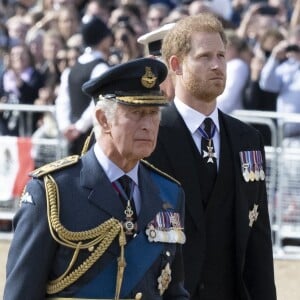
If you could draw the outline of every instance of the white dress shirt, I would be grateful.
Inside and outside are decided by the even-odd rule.
[[[217,106],[214,110],[209,116],[205,116],[205,115],[199,112],[188,106],[176,97],[175,96],[174,103],[179,113],[182,117],[185,123],[191,134],[196,146],[201,154],[201,142],[202,136],[198,129],[203,122],[205,118],[210,117],[213,121],[216,127],[216,130],[214,136],[213,135],[214,150],[217,160],[217,166],[219,165],[220,147],[220,128],[218,116],[218,111]]]
[[[127,173],[126,173],[122,170],[106,156],[100,146],[96,143],[94,146],[94,152],[97,159],[100,165],[101,165],[112,184],[114,182],[124,175],[126,175],[130,177],[134,183],[134,187],[133,196],[134,201],[137,214],[139,214],[141,207],[141,197],[139,188],[138,183],[138,171],[139,163],[136,164],[134,168]]]

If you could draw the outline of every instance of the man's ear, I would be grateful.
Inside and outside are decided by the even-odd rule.
[[[174,74],[175,73],[177,75],[182,75],[182,66],[180,61],[178,57],[173,55],[173,56],[170,57],[169,62],[170,68]]]
[[[110,132],[110,127],[106,116],[104,112],[100,109],[98,109],[97,111],[96,109],[95,115],[98,122],[102,128],[103,128],[104,132]]]

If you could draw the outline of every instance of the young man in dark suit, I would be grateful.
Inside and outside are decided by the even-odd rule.
[[[159,92],[159,85],[167,76],[167,68],[162,62],[149,58],[141,58],[112,68],[100,76],[83,85],[84,91],[95,100],[94,126],[96,143],[90,150],[81,156],[74,155],[39,168],[32,173],[33,179],[28,183],[21,200],[20,208],[15,217],[14,224],[15,231],[7,262],[7,278],[4,293],[4,300],[28,299],[32,300],[51,299],[55,300],[72,299],[117,299],[170,300],[188,300],[189,296],[183,285],[183,268],[181,248],[186,239],[183,231],[184,201],[184,193],[178,182],[140,159],[151,154],[155,147],[160,118],[160,106],[166,105],[169,101]]]
[[[180,181],[186,194],[186,206],[185,229],[187,241],[183,248],[185,275],[185,285],[191,295],[191,300],[276,300],[274,278],[272,248],[265,179],[265,155],[261,135],[253,128],[225,114],[216,107],[216,99],[224,90],[226,78],[226,64],[225,60],[226,42],[223,27],[217,18],[210,14],[202,14],[192,17],[187,17],[180,21],[167,33],[162,45],[162,55],[174,79],[175,99],[169,106],[163,110],[157,145],[155,150],[148,160]]]

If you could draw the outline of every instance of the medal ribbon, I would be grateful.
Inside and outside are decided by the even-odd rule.
[[[209,140],[213,138],[215,134],[216,130],[216,124],[215,126],[214,122],[212,122],[212,131],[210,137],[205,131],[205,130],[201,128],[201,126],[198,127],[198,129],[202,137],[203,138],[207,140]]]
[[[112,183],[112,184],[114,188],[117,192],[119,194],[127,201],[131,201],[132,200],[135,186],[135,184],[133,180],[131,180],[130,189],[130,193],[129,198],[127,195],[124,189],[119,181],[118,180]]]

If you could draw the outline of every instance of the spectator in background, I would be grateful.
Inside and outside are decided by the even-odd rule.
[[[7,28],[5,24],[6,23],[0,22],[0,76],[4,70],[7,63],[6,61],[8,54],[8,50],[10,45],[10,41]]]
[[[21,16],[15,15],[17,16],[13,16],[7,20],[6,24],[11,42],[12,45],[24,43],[25,41],[26,34],[29,28],[28,23],[24,20],[25,19]]]
[[[80,30],[80,24],[79,15],[77,9],[73,5],[69,5],[61,8],[58,13],[57,20],[57,28],[64,42],[65,43],[66,43],[68,39]]]
[[[170,11],[170,9],[168,5],[161,3],[157,3],[149,6],[148,12],[147,16],[146,21],[148,32],[152,31],[160,27],[162,22],[168,15]]]
[[[259,82],[261,89],[274,93],[278,93],[276,110],[281,113],[300,113],[300,103],[299,99],[300,95],[300,25],[290,31],[286,40],[279,42],[273,49],[270,56],[267,61],[262,70],[260,80]],[[284,130],[284,135],[287,137],[292,137],[296,136],[299,137],[300,133],[300,124],[287,124]]]
[[[208,1],[196,0],[194,1],[187,1],[191,3],[189,3],[190,8],[189,9],[191,14],[193,15],[197,14],[194,10],[196,7],[196,10],[203,10],[211,12],[215,14],[223,21],[223,20],[230,21],[232,16],[232,5],[231,0],[210,0]]]
[[[250,63],[252,56],[252,50],[248,45],[246,40],[242,38],[238,37],[236,33],[232,31],[228,31],[227,34],[226,62],[227,66],[226,73],[227,78],[225,88],[222,94],[217,97],[217,105],[219,109],[228,114],[232,113],[235,110],[244,108],[244,102],[246,87],[248,83],[250,76]]]
[[[137,37],[143,34],[147,31],[146,19],[142,19],[141,11],[140,10],[140,6],[135,4],[125,4],[119,6],[112,10],[111,15],[109,21],[109,27],[112,28],[119,22],[124,21],[129,22],[130,24],[133,28],[136,33]]]
[[[8,64],[0,79],[0,93],[1,101],[5,103],[16,104],[33,104],[38,95],[39,90],[44,84],[44,77],[35,69],[33,59],[27,46],[25,44],[21,45],[16,45],[10,48]],[[19,135],[19,129],[18,125],[20,120],[20,116],[18,111],[9,112],[8,110],[1,113],[0,126],[0,133],[3,135]],[[33,121],[33,128],[24,127],[25,134],[30,135],[36,127],[36,118]],[[25,122],[24,126],[26,126]]]
[[[264,33],[260,38],[253,52],[253,57],[251,61],[251,76],[246,95],[245,108],[250,109],[268,111],[276,111],[276,103],[277,93],[269,92],[261,89],[259,85],[259,80],[261,75],[261,71],[267,60],[270,56],[273,49],[277,44],[285,38],[283,33],[278,29],[273,29],[271,28]]]
[[[67,49],[67,53],[68,67],[70,67],[74,66],[77,61],[78,57],[82,54],[81,51],[81,49],[77,47],[68,47]]]
[[[277,12],[278,14],[278,9],[266,9],[266,4],[262,2],[257,3],[250,4],[250,5],[243,16],[240,24],[236,31],[239,36],[246,39],[251,47],[255,47],[257,42],[259,41],[261,35],[263,35],[265,31],[274,28],[274,29],[278,28],[280,24],[276,16]]]
[[[43,53],[43,46],[45,31],[42,29],[37,29],[36,27],[32,27],[27,33],[26,35],[25,42],[28,46],[34,60],[34,64],[37,69],[40,70],[45,61]]]
[[[84,10],[84,14],[82,18],[82,22],[84,23],[87,22],[90,17],[95,16],[96,16],[101,19],[104,23],[108,24],[111,9],[109,4],[107,0],[91,0],[87,2],[87,3]]]
[[[191,16],[196,15],[200,13],[205,13],[210,12],[208,13],[213,13],[213,10],[212,10],[207,2],[208,1],[196,0],[195,1],[191,1],[191,2],[188,6],[189,15]]]
[[[60,83],[60,78],[61,74],[57,65],[56,56],[58,51],[64,47],[64,42],[60,34],[54,29],[47,30],[44,36],[43,46],[43,50],[44,62],[40,69],[40,71],[43,75],[46,78],[58,84]]]
[[[269,29],[262,35],[257,45],[254,49],[253,53],[254,55],[251,61],[250,68],[250,80],[248,85],[246,89],[244,105],[245,109],[253,110],[266,111],[276,111],[276,105],[277,93],[264,90],[261,89],[259,85],[260,75],[261,77],[261,71],[263,67],[270,55],[273,49],[280,41],[284,39],[283,33],[278,29]],[[271,145],[272,143],[270,127],[266,125],[255,124],[255,126],[262,134],[264,138],[264,145]]]
[[[161,25],[171,23],[175,23],[181,19],[189,15],[188,8],[184,7],[186,6],[181,5],[176,7],[171,10],[167,17],[165,17],[161,24]]]
[[[61,74],[62,74],[64,70],[68,67],[68,49],[69,48],[65,47],[61,49],[57,52],[56,58],[57,66],[60,73]]]
[[[112,28],[114,39],[113,52],[110,56],[110,64],[116,64],[123,63],[136,58],[142,57],[142,50],[141,46],[137,42],[137,36],[134,30],[129,21],[120,21]]]
[[[86,47],[84,53],[79,57],[77,61],[72,67],[65,70],[62,75],[58,96],[56,100],[57,113],[57,117],[59,128],[69,143],[69,150],[70,154],[80,154],[85,141],[90,132],[92,125],[91,111],[94,105],[87,95],[81,91],[81,87],[84,82],[101,74],[109,68],[107,61],[110,53],[110,48],[113,41],[111,31],[102,20],[97,17],[93,17],[86,23],[82,24],[82,33],[83,41]]]

